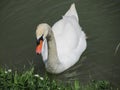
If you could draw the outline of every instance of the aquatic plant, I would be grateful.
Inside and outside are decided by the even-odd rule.
[[[80,82],[76,80],[74,83],[73,85],[73,83],[69,83],[65,84],[66,83],[61,83],[55,80],[50,80],[47,75],[44,77],[42,77],[38,74],[34,74],[34,68],[32,68],[27,71],[23,71],[22,73],[18,73],[17,71],[14,72],[10,69],[7,70],[0,68],[0,90],[113,90],[113,89],[108,81],[94,81],[94,80],[90,82],[86,85],[84,85],[80,84]]]

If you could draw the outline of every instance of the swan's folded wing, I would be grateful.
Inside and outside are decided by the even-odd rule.
[[[79,20],[78,16],[75,6],[75,4],[73,3],[70,8],[65,14],[64,16],[75,16],[78,22]]]

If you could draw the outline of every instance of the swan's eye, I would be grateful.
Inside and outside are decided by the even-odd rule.
[[[40,43],[39,39],[37,40],[36,41],[37,45],[41,44]]]
[[[37,38],[37,42],[36,42],[38,46],[40,44],[40,40],[44,41],[43,40],[43,34],[38,40]]]

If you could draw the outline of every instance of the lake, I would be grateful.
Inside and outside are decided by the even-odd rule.
[[[40,23],[46,22],[52,26],[55,22],[62,18],[62,17],[69,8],[70,6],[73,2],[76,4],[76,8],[79,16],[79,22],[83,30],[86,34],[88,38],[87,41],[87,48],[86,50],[81,57],[78,63],[66,71],[58,75],[52,75],[50,74],[51,77],[56,79],[65,81],[72,80],[70,81],[78,80],[81,82],[87,82],[90,80],[109,80],[116,87],[120,87],[120,46],[120,0],[65,0],[13,0],[1,0],[0,3],[0,65],[7,68],[12,68],[15,70],[17,69],[21,71],[25,68],[29,68],[31,64],[32,65],[35,65],[35,71],[44,76],[45,70],[43,62],[41,58],[41,56],[37,56],[35,52],[36,43],[36,39],[35,34],[36,26]]]

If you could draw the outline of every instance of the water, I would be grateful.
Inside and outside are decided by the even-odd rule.
[[[28,1],[22,0],[18,1],[14,0],[1,0],[0,3],[0,65],[9,68],[17,69],[21,70],[25,67],[27,68],[29,67],[31,63],[35,65],[35,69],[37,73],[38,72],[42,75],[44,75],[45,71],[44,65],[41,59],[41,56],[37,56],[35,53],[36,41],[35,36],[35,32],[36,26],[40,23],[45,22],[51,25],[52,26],[55,22],[59,20],[69,8],[71,4],[71,3],[75,2],[79,17],[80,21],[80,24],[84,31],[86,32],[88,39],[87,41],[88,45],[86,50],[80,59],[80,61],[75,65],[65,72],[58,75],[50,75],[54,78],[60,80],[68,81],[69,80],[79,80],[82,82],[88,82],[88,81],[93,79],[102,80],[107,80],[111,81],[114,86],[119,87],[120,83],[120,49],[119,45],[120,41],[120,0],[99,0],[101,1],[95,0],[61,0],[26,0]],[[117,47],[118,46],[118,49],[116,49]]]

